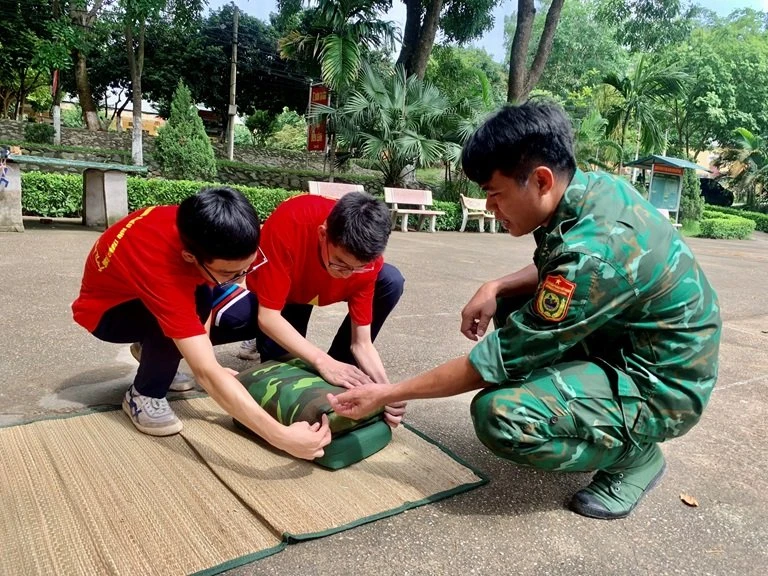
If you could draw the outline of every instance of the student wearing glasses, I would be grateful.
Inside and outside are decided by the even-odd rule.
[[[86,261],[80,294],[72,305],[74,320],[101,340],[114,343],[141,343],[138,373],[124,397],[122,407],[138,430],[150,435],[163,436],[179,433],[183,426],[165,399],[182,357],[186,359],[197,381],[222,408],[271,444],[299,458],[312,459],[320,456],[331,438],[326,419],[320,424],[301,423],[285,426],[274,420],[257,404],[234,376],[235,372],[219,365],[215,357],[209,333],[213,300],[212,289],[240,282],[267,262],[259,249],[260,223],[254,208],[242,194],[229,188],[211,188],[186,199],[178,206],[154,206],[135,212],[108,228],[97,240]]]
[[[267,218],[262,229],[261,247],[269,263],[245,279],[248,291],[236,286],[216,291],[211,335],[215,344],[245,340],[241,354],[253,358],[257,351],[262,362],[293,355],[313,366],[328,383],[349,388],[373,382],[385,383],[389,381],[381,359],[373,343],[384,322],[403,294],[404,279],[396,267],[383,262],[383,256],[391,231],[390,213],[386,205],[366,193],[348,193],[338,200],[312,195],[302,195],[286,200]],[[348,311],[327,353],[306,339],[308,323],[314,306],[325,306],[338,302],[348,302]],[[400,422],[405,408],[404,402],[386,408],[386,420],[394,427]]]

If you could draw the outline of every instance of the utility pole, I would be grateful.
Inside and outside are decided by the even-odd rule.
[[[236,5],[234,9],[233,32],[233,38],[231,64],[230,83],[230,92],[228,113],[229,117],[227,131],[228,159],[233,161],[234,143],[234,135],[235,119],[237,111],[237,107],[235,103],[236,87],[237,63],[238,30],[239,18],[239,9]]]

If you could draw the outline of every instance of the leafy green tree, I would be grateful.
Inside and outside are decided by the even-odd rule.
[[[193,103],[189,89],[180,81],[174,96],[168,121],[159,131],[155,143],[155,157],[158,161],[164,175],[170,178],[208,181],[216,177],[216,163],[213,149],[197,110]]]
[[[257,110],[246,119],[245,124],[251,135],[254,146],[265,146],[266,142],[277,130],[277,125],[275,115],[265,110]]]
[[[282,112],[275,118],[275,132],[269,139],[267,144],[271,147],[280,149],[295,150],[304,150],[307,145],[307,133],[308,128],[304,117],[294,111],[284,107]]]
[[[696,5],[687,6],[682,0],[597,0],[597,18],[603,23],[614,28],[617,42],[635,52],[649,52],[682,41],[687,37],[699,9]]]
[[[446,44],[435,46],[429,60],[424,79],[439,88],[452,104],[464,99],[469,99],[482,95],[482,86],[478,78],[478,73],[484,75],[489,84],[491,100],[498,106],[506,101],[506,85],[505,68],[502,64],[495,62],[485,50],[476,48],[464,48]]]

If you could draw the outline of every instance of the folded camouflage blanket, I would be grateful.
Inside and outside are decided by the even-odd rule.
[[[314,460],[320,465],[334,469],[342,468],[369,456],[386,446],[391,438],[391,430],[383,420],[383,408],[361,420],[353,420],[337,415],[332,409],[327,399],[327,393],[338,395],[346,390],[328,383],[301,360],[294,359],[286,362],[269,361],[239,374],[238,378],[261,407],[280,423],[287,425],[301,421],[313,423],[320,421],[323,414],[327,414],[333,439],[326,448],[324,457]]]

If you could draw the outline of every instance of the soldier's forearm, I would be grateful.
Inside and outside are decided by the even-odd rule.
[[[395,402],[419,399],[447,397],[478,389],[487,385],[469,361],[467,355],[449,361],[429,371],[412,378],[391,386],[386,392],[386,404]]]
[[[498,297],[507,297],[527,295],[535,293],[538,283],[538,270],[534,264],[531,264],[513,273],[498,279],[487,282],[493,289]]]

